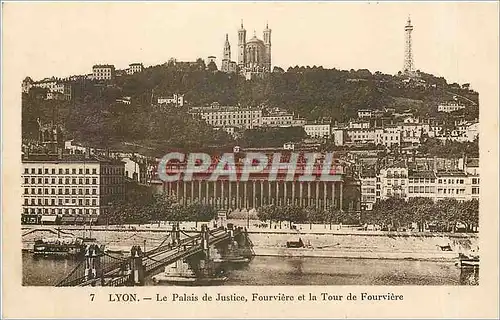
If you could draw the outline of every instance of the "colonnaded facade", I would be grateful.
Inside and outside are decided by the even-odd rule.
[[[215,206],[218,209],[250,209],[272,204],[280,206],[293,205],[304,207],[308,206],[327,209],[331,207],[338,208],[343,208],[343,193],[344,181],[338,181],[278,181],[271,181],[263,179],[252,179],[248,181],[233,181],[223,180],[211,181],[203,179],[198,180],[166,182],[163,183],[163,192],[177,198],[181,204],[188,204],[192,202],[198,202]]]

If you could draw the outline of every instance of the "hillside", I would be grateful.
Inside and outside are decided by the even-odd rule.
[[[199,148],[203,146],[231,144],[231,138],[223,132],[214,131],[202,121],[191,118],[184,109],[180,110],[163,110],[152,105],[159,96],[168,96],[176,93],[183,94],[189,105],[198,106],[217,101],[223,104],[249,106],[262,105],[286,109],[308,119],[326,117],[339,121],[345,121],[356,116],[357,109],[378,109],[391,106],[399,110],[415,109],[418,115],[435,116],[437,103],[458,97],[470,105],[477,104],[477,93],[463,89],[456,84],[448,85],[445,79],[422,73],[425,85],[403,82],[401,77],[363,70],[340,70],[317,67],[293,67],[284,72],[272,72],[267,78],[248,81],[239,76],[206,70],[203,66],[187,68],[169,64],[150,67],[140,73],[118,77],[113,83],[105,85],[88,81],[74,84],[74,99],[70,102],[37,99],[37,90],[33,90],[28,94],[23,94],[23,138],[37,138],[37,116],[44,122],[54,120],[64,126],[67,137],[72,137],[83,142],[102,147],[114,146],[122,142],[141,144],[162,153],[166,148]],[[463,113],[469,118],[477,117],[478,106],[469,106]],[[125,96],[131,97],[131,105],[116,103],[116,99]]]

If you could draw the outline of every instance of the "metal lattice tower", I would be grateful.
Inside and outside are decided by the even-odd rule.
[[[412,26],[410,17],[408,17],[407,23],[405,27],[405,51],[404,64],[403,73],[406,74],[413,74],[414,70],[414,65],[412,49],[412,36],[411,34],[413,30],[413,26]]]

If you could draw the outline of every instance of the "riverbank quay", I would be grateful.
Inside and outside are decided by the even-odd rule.
[[[477,250],[478,240],[477,234],[457,233],[374,231],[359,230],[355,227],[335,225],[297,225],[292,229],[287,227],[271,226],[264,227],[260,221],[229,220],[236,225],[247,228],[248,236],[252,244],[252,250],[256,256],[309,257],[338,258],[406,259],[423,260],[452,260],[457,258],[459,252],[468,252],[472,250]],[[23,249],[31,250],[36,239],[55,237],[85,237],[94,238],[97,243],[105,245],[108,250],[127,253],[133,245],[139,245],[147,250],[169,241],[170,224],[163,222],[159,224],[116,226],[60,226],[39,225],[22,226],[22,235]],[[184,222],[179,225],[181,230],[188,235],[193,235],[201,229],[202,223]],[[300,238],[305,246],[301,248],[287,248],[287,241],[296,241]],[[214,226],[212,221],[208,226]]]

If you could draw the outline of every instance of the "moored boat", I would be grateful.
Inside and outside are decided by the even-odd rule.
[[[36,256],[50,256],[59,257],[76,256],[83,255],[85,251],[85,247],[83,242],[81,239],[73,238],[44,238],[36,240],[35,241],[33,249],[33,254]]]
[[[189,276],[167,275],[162,273],[152,277],[153,282],[156,284],[169,284],[183,286],[198,286],[215,285],[219,285],[225,282],[229,278],[225,276],[205,276],[201,277],[193,276]]]
[[[468,268],[466,267],[478,268],[479,266],[479,255],[471,255],[473,254],[468,255],[463,253],[459,253],[459,255],[457,265],[462,268]]]

